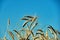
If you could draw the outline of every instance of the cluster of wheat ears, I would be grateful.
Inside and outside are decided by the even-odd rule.
[[[6,35],[1,39],[0,40],[56,40],[60,40],[57,35],[60,34],[60,32],[55,30],[50,24],[47,28],[48,30],[47,29],[45,33],[42,29],[37,29],[36,33],[34,33],[35,31],[33,33],[34,28],[37,27],[38,23],[37,21],[37,17],[35,16],[25,16],[22,18],[20,19],[25,21],[22,27],[24,28],[21,28],[18,32],[15,28],[13,31],[15,32],[9,31],[7,31],[8,35],[12,38],[10,39],[8,39],[6,36]],[[52,38],[50,37],[49,36],[48,31],[54,36]],[[10,19],[8,19],[8,27],[10,24]],[[23,34],[23,32],[24,32],[24,33]],[[16,36],[16,37],[15,38],[15,36]]]

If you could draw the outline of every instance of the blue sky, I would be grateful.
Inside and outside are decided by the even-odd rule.
[[[9,28],[11,30],[15,29],[15,28],[18,28],[16,26],[17,26],[16,23],[19,23],[20,24],[20,27],[22,23],[21,23],[20,18],[22,18],[24,15],[32,15],[33,17],[35,15],[38,17],[38,21],[40,26],[38,28],[41,26],[41,27],[49,24],[52,25],[56,29],[60,31],[59,29],[60,29],[60,23],[59,23],[60,22],[59,20],[60,20],[60,18],[59,18],[60,16],[59,16],[59,13],[60,13],[60,3],[59,2],[60,2],[60,0],[0,0],[0,37],[3,37],[7,27],[7,21],[9,17],[11,21],[11,24]],[[41,24],[41,25],[40,24]]]

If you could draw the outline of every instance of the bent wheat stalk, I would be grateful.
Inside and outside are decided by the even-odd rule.
[[[48,27],[49,31],[53,34],[55,39],[58,40],[57,36],[57,32],[56,32],[54,28],[53,30],[53,28],[50,24]]]
[[[23,25],[24,28],[28,22],[29,21],[25,21]]]

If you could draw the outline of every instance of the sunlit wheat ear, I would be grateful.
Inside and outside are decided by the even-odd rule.
[[[33,32],[30,30],[23,28],[25,29],[21,29],[25,31],[26,31],[26,38],[28,39],[31,34],[33,35],[31,36],[34,36]]]
[[[10,31],[8,31],[8,33],[12,39],[13,40],[14,40],[14,34]]]
[[[34,32],[33,34],[32,30],[30,30],[30,34],[28,36],[32,35],[33,38],[34,36]]]
[[[50,25],[48,28],[51,33],[53,34],[55,39],[58,40],[57,35],[57,33],[55,29]]]
[[[29,18],[35,18],[32,16],[23,16]]]
[[[32,26],[32,30],[36,27],[38,23],[34,23]]]
[[[35,17],[30,20],[32,20],[30,26],[31,27],[35,21],[36,21],[37,17]]]
[[[43,40],[47,40],[43,32],[43,35],[41,32],[40,35],[41,35]]]
[[[27,29],[23,28],[24,29],[20,30],[20,32],[25,31],[27,35],[25,35],[25,36],[20,38],[20,40],[27,39],[28,39],[28,36]]]
[[[54,33],[57,34],[54,28],[50,25],[49,24],[48,28],[51,33],[54,34]]]
[[[21,20],[30,21],[28,22],[33,21],[31,19],[25,16],[22,18],[21,19]]]
[[[28,36],[27,34],[27,40],[32,34],[33,39],[34,38],[34,34],[30,29],[30,35],[27,31]]]
[[[40,39],[42,40],[46,40],[46,37],[43,35],[45,34],[39,33],[36,34],[40,34]]]
[[[3,40],[7,40],[6,36],[4,36]]]
[[[57,34],[56,30],[50,25],[49,24],[48,28],[50,32],[54,35],[55,34]]]
[[[42,38],[42,39],[46,40],[45,35],[44,37],[44,32],[40,29],[38,29],[36,35],[40,34]]]
[[[40,34],[38,35],[44,35],[43,30],[39,29],[38,29],[36,33],[36,35]]]
[[[49,40],[48,31],[47,29],[46,34],[45,38],[46,36],[46,40]]]
[[[31,30],[23,29],[24,30],[25,30],[28,35],[31,34]]]
[[[20,19],[23,20],[28,20],[30,19],[23,17],[25,18]]]

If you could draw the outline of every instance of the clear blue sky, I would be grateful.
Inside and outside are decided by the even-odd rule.
[[[38,16],[38,21],[40,26],[41,23],[41,27],[49,24],[53,26],[55,29],[59,30],[60,28],[60,24],[59,26],[60,22],[59,20],[60,20],[59,12],[60,14],[60,2],[59,4],[60,1],[58,0],[0,0],[0,37],[3,37],[7,27],[7,21],[9,17],[11,21],[11,26],[8,28],[11,30],[18,27],[15,26],[17,26],[16,23],[20,23],[21,24],[20,18],[21,18],[25,15],[33,15],[31,16],[35,15]],[[20,24],[20,26],[21,26],[21,25]]]

